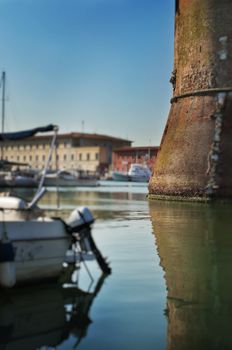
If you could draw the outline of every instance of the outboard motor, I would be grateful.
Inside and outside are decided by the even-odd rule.
[[[98,263],[103,272],[107,274],[111,274],[111,269],[99,250],[96,245],[92,236],[91,231],[91,226],[94,222],[94,218],[90,210],[86,207],[78,207],[72,212],[66,222],[66,226],[69,233],[72,234],[74,244],[78,243],[80,247],[82,252],[92,252],[95,256]]]
[[[84,229],[90,229],[91,225],[94,221],[94,218],[92,214],[88,208],[86,207],[79,207],[72,211],[72,212],[66,222],[68,229],[70,233],[75,233],[80,232]]]

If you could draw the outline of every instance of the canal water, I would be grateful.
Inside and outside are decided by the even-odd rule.
[[[108,257],[112,271],[111,276],[103,277],[94,262],[87,262],[88,271],[84,265],[74,277],[76,282],[61,288],[56,284],[50,284],[20,288],[1,295],[0,316],[0,349],[41,349],[124,350],[134,349],[155,350],[232,349],[232,334],[231,330],[232,318],[232,253],[231,205],[168,202],[154,201],[150,202],[146,199],[147,185],[127,183],[103,182],[97,188],[60,189],[59,198],[54,188],[48,191],[40,205],[52,214],[58,202],[61,215],[65,217],[77,206],[84,205],[90,208],[96,218],[92,233],[103,255]],[[90,279],[89,272],[94,280]]]

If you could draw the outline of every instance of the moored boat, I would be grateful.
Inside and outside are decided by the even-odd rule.
[[[151,172],[149,168],[146,165],[134,163],[132,164],[131,165],[128,174],[130,181],[135,182],[148,182],[150,178],[151,174]]]
[[[60,217],[48,217],[43,210],[38,207],[37,204],[47,190],[42,186],[55,144],[58,128],[52,124],[48,126],[17,133],[5,134],[3,138],[11,138],[18,139],[28,137],[40,132],[55,131],[52,139],[51,146],[44,172],[39,184],[38,189],[33,198],[30,202],[13,196],[0,195],[0,286],[9,287],[19,284],[54,278],[58,278],[61,273],[68,249],[71,248],[73,258],[72,263],[77,263],[83,260],[83,254],[91,254],[96,260],[104,273],[111,273],[110,268],[98,249],[91,234],[91,227],[94,221],[93,215],[87,207],[78,207],[72,211],[69,218],[65,221]]]
[[[19,170],[15,171],[11,170],[7,171],[8,170],[1,170],[0,173],[0,187],[3,188],[34,188],[38,187],[39,181],[38,177],[36,173],[29,170],[25,171]]]
[[[72,257],[71,263],[76,262],[82,258],[82,254],[89,253],[96,259],[104,271],[104,259],[94,244],[91,234],[91,226],[94,221],[92,214],[87,207],[79,207],[73,211],[65,222],[60,218],[52,218],[45,216],[43,210],[31,205],[23,200],[15,197],[0,197],[0,210],[1,214],[0,231],[0,285],[10,287],[16,284],[20,284],[48,279],[58,278],[63,268],[63,264],[66,260],[66,253],[73,244]]]
[[[4,141],[13,141],[21,138],[25,138],[31,135],[32,135],[40,130],[33,129],[33,132],[27,130],[20,133],[5,133],[4,127],[5,123],[5,91],[6,77],[6,73],[3,71],[1,76],[0,85],[2,89],[2,93],[1,124],[2,128],[0,136],[0,187],[15,188],[21,187],[25,188],[29,187],[29,188],[38,186],[38,179],[35,172],[32,170],[28,164],[20,162],[8,161],[6,156],[4,160]],[[16,169],[12,169],[16,166]]]
[[[57,186],[62,187],[95,187],[99,185],[98,181],[95,177],[85,176],[82,175],[75,172],[70,171],[66,170],[60,170],[56,172],[51,172],[46,174],[44,180],[44,186],[49,187],[53,187]]]
[[[128,172],[124,172],[116,171],[113,172],[112,175],[113,180],[118,181],[122,181],[141,182],[148,182],[150,178],[151,174],[151,172],[149,168],[145,165],[136,163],[132,163],[129,168]]]
[[[130,181],[130,177],[129,177],[128,173],[118,171],[114,171],[113,173],[112,171],[112,179],[115,181]]]

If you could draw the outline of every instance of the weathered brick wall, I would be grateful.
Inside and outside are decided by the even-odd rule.
[[[232,84],[232,67],[231,63],[232,47],[232,6],[231,1],[225,0],[190,0],[179,0],[179,10],[176,16],[175,25],[175,48],[174,69],[176,69],[176,89],[175,94],[179,94],[194,90],[218,87],[225,87]]]
[[[176,4],[174,68],[171,79],[173,86],[173,96],[177,98],[173,100],[168,120],[162,140],[161,146],[154,169],[154,175],[150,182],[149,189],[150,194],[198,197],[212,195],[217,196],[232,196],[232,151],[231,147],[232,111],[232,94],[230,90],[232,83],[232,1],[226,0],[178,0]]]

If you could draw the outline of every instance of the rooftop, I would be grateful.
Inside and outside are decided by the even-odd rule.
[[[115,149],[114,148],[114,152],[120,152],[137,151],[141,151],[152,150],[156,151],[156,150],[158,151],[160,147],[158,146],[126,146],[128,147],[123,147]]]
[[[116,137],[102,134],[90,133],[76,132],[72,132],[70,133],[58,133],[57,136],[58,139],[78,139],[82,138],[89,139],[95,139],[108,141],[125,142],[132,143],[133,141],[126,139]],[[44,135],[38,135],[31,137],[27,138],[27,140],[33,140],[37,139],[40,140],[44,140],[51,139],[52,135],[53,134],[48,134]]]

